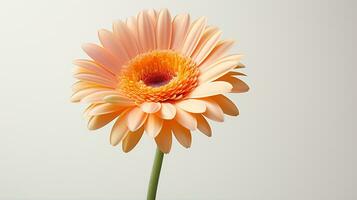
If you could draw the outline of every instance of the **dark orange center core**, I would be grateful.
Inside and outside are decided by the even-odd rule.
[[[165,85],[170,82],[173,77],[174,77],[173,74],[172,74],[168,72],[150,72],[142,75],[141,79],[145,84],[145,85],[153,87],[159,87]]]

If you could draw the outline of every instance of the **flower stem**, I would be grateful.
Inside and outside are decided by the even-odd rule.
[[[161,152],[157,147],[152,169],[148,190],[147,196],[147,200],[155,200],[156,196],[159,179],[161,169],[164,155],[163,152]]]

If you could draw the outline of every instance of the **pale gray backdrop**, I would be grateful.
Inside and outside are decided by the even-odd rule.
[[[143,138],[138,147],[129,154],[124,154],[119,147],[115,148],[109,145],[109,127],[95,132],[88,131],[81,115],[83,107],[69,102],[70,86],[74,81],[72,77],[72,59],[85,57],[80,47],[83,42],[98,42],[96,31],[100,28],[110,28],[113,20],[126,18],[145,8],[169,8],[173,14],[188,12],[194,17],[207,16],[210,24],[217,25],[224,31],[224,37],[237,39],[238,43],[234,50],[246,55],[244,62],[248,67],[244,70],[249,76],[245,79],[251,87],[250,93],[236,95],[232,98],[240,107],[241,115],[237,118],[228,117],[224,124],[214,123],[213,138],[208,138],[198,132],[194,132],[192,149],[187,150],[174,143],[172,152],[165,158],[159,188],[158,199],[186,200],[229,200],[233,199],[252,200],[350,200],[357,199],[356,93],[357,7],[356,1],[288,1],[284,0],[266,1],[122,1],[118,0],[104,1],[0,1],[0,90],[1,94],[0,115],[0,200],[117,200],[144,199],[155,148],[154,142],[147,137]]]

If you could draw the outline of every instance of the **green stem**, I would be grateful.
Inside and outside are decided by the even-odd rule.
[[[147,200],[155,200],[156,196],[157,189],[159,180],[160,173],[164,155],[163,152],[161,152],[157,147],[152,169],[148,190],[147,196]]]

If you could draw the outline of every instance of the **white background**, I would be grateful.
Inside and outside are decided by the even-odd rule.
[[[85,120],[80,116],[84,106],[70,103],[72,76],[72,60],[85,57],[80,47],[83,42],[98,42],[96,31],[101,28],[110,28],[113,20],[129,17],[146,8],[168,8],[174,14],[186,12],[191,13],[192,17],[207,16],[210,24],[219,26],[223,30],[225,38],[232,38],[238,41],[234,51],[245,54],[244,63],[248,66],[244,70],[249,76],[245,79],[251,88],[250,92],[233,96],[240,108],[241,114],[238,118],[227,117],[224,124],[213,123],[213,138],[208,138],[199,132],[194,132],[192,149],[186,150],[175,142],[171,153],[165,157],[159,188],[158,199],[195,200],[199,199],[286,200],[350,200],[357,199],[357,168],[356,87],[357,1],[287,1],[283,0],[277,1],[121,1],[0,1],[0,8],[0,174],[0,200],[90,200],[145,199],[148,180],[155,149],[155,142],[144,136],[139,145],[129,154],[123,153],[120,148],[110,146],[108,137],[110,126],[94,132],[87,131]]]

